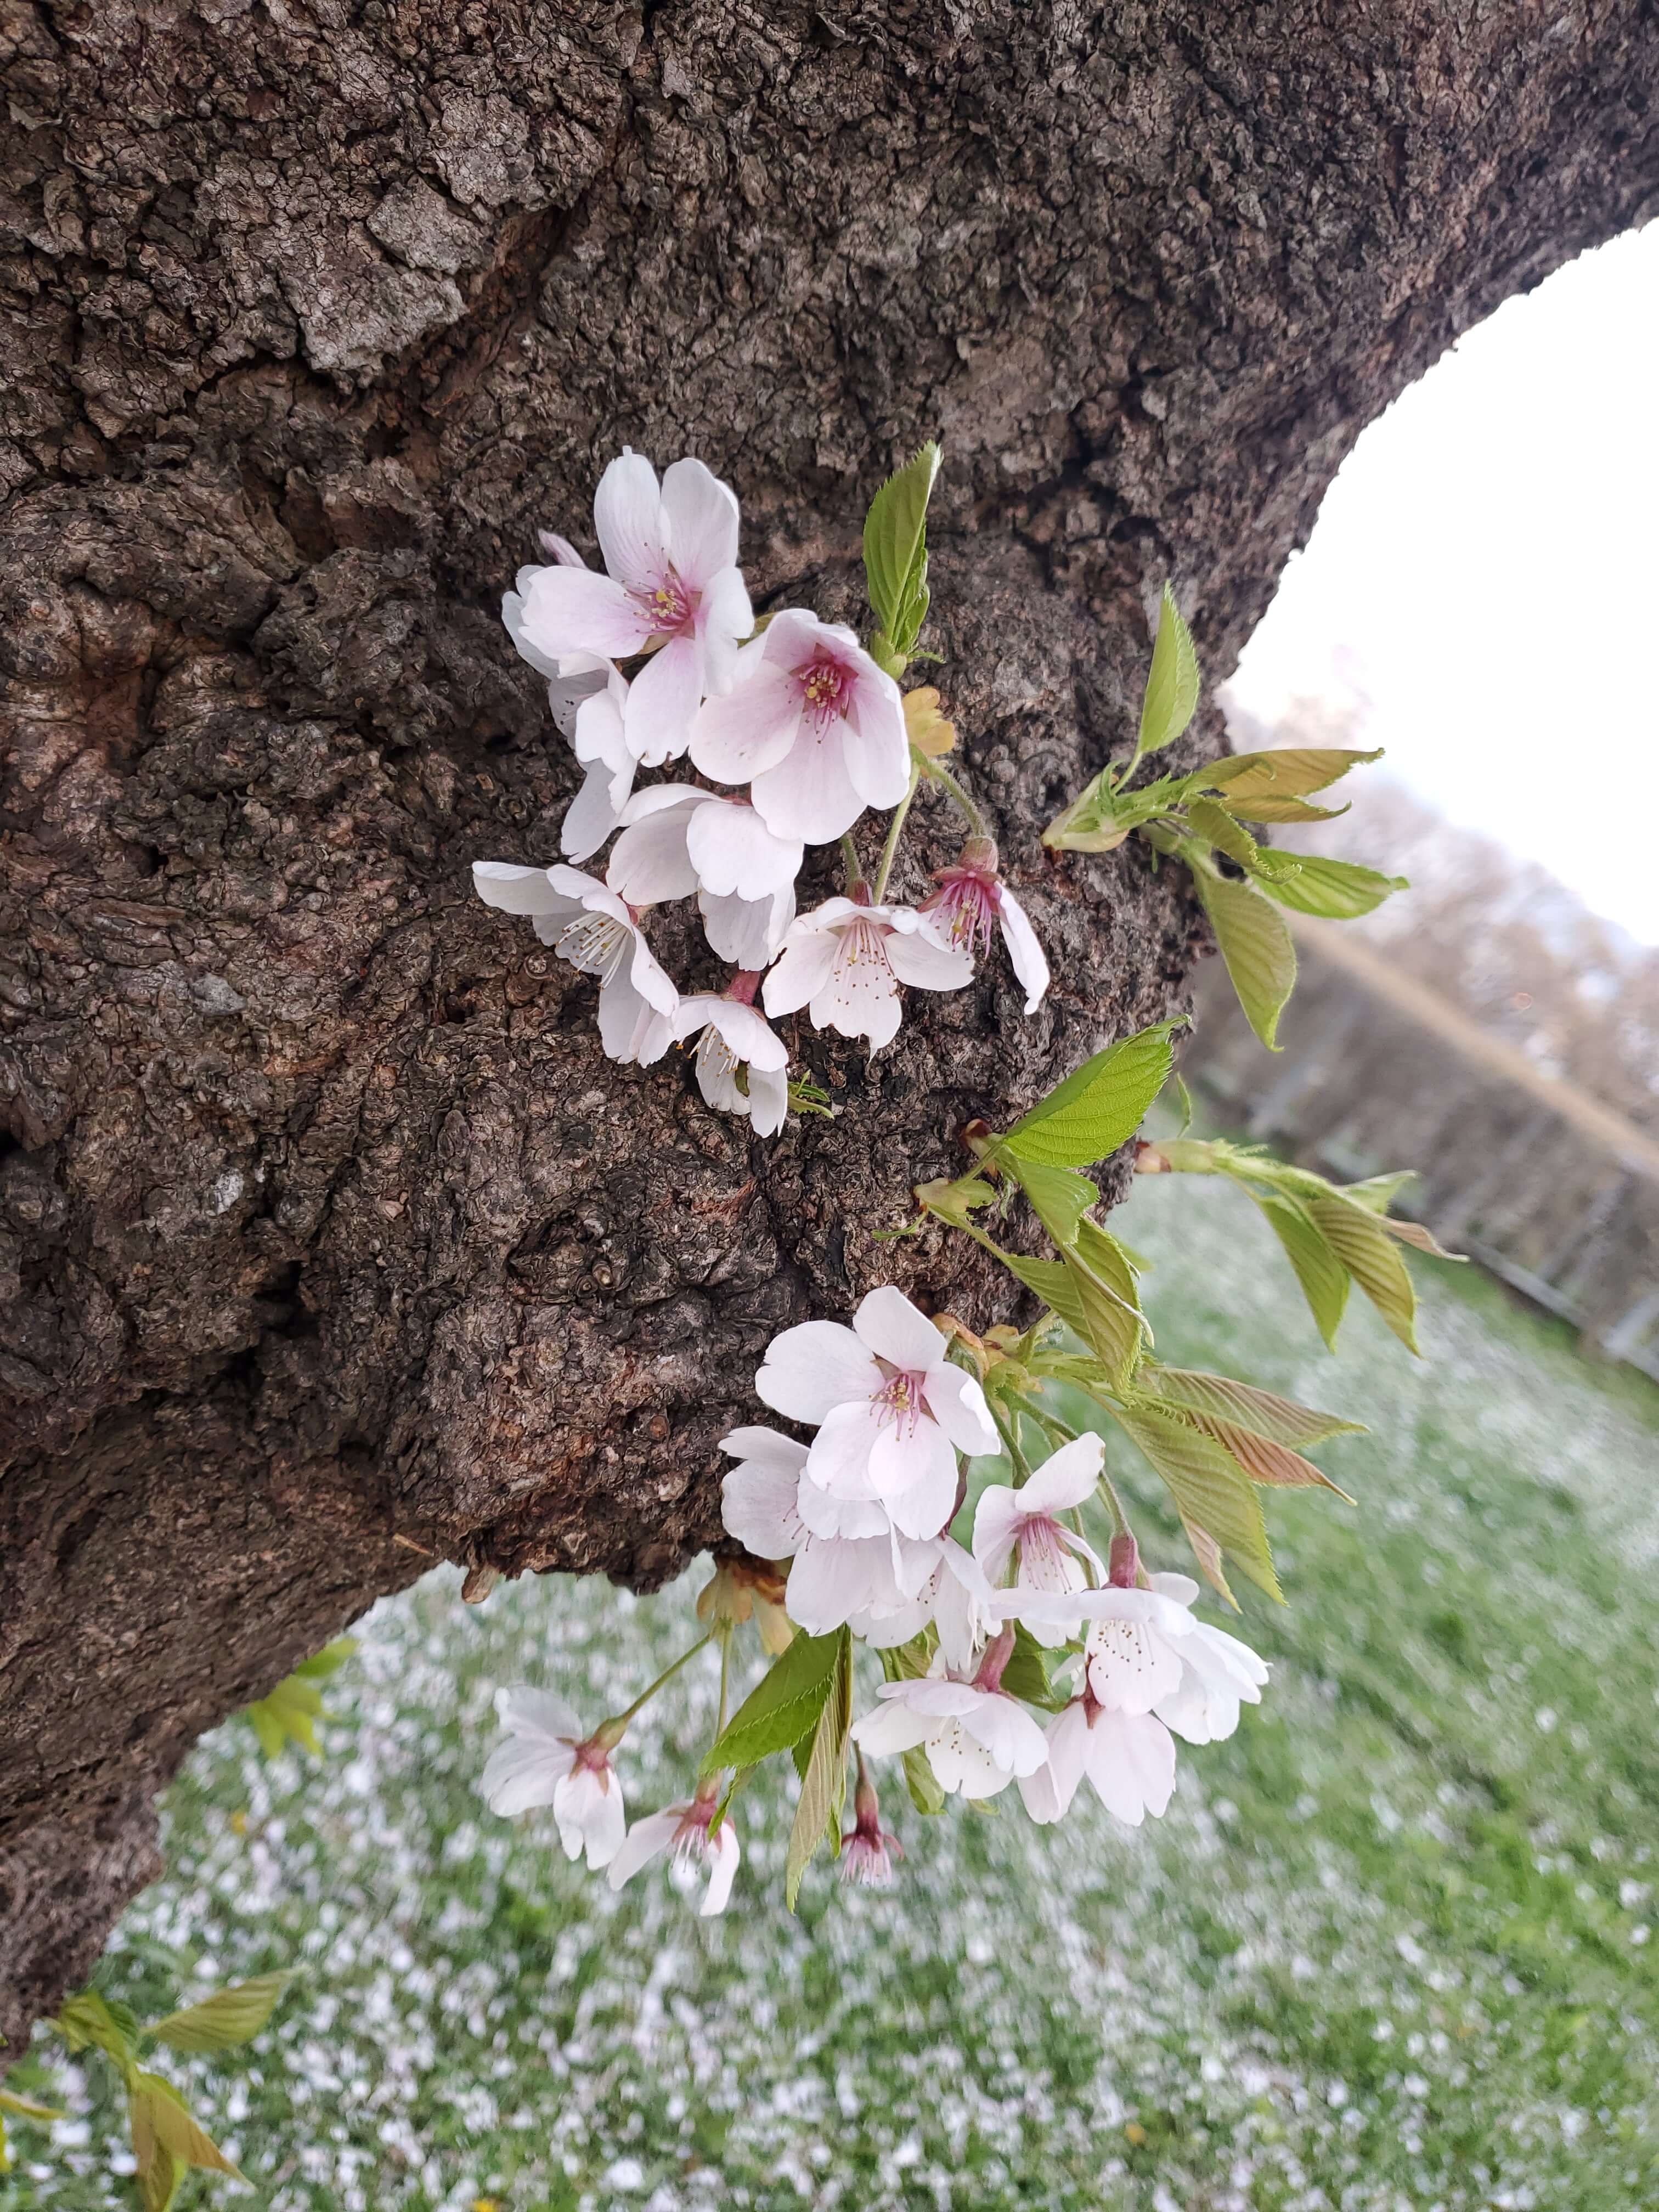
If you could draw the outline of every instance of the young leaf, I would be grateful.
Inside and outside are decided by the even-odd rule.
[[[1277,1051],[1276,1033],[1279,1016],[1297,979],[1297,958],[1289,930],[1274,908],[1252,884],[1231,881],[1200,862],[1192,870],[1194,886],[1210,919],[1225,965],[1240,1004],[1258,1038],[1270,1049]]]
[[[902,664],[913,651],[930,603],[927,580],[926,518],[930,495],[940,464],[940,449],[935,441],[925,442],[911,460],[885,482],[872,499],[864,526],[864,556],[870,602],[881,629],[875,657],[884,664],[894,658]]]
[[[1135,1132],[1168,1077],[1172,1063],[1171,1032],[1187,1018],[1176,1017],[1136,1033],[1093,1055],[1026,1114],[1000,1139],[996,1150],[1042,1166],[1084,1167],[1107,1157]]]
[[[1001,1676],[1003,1688],[1012,1697],[1051,1711],[1062,1711],[1067,1699],[1062,1695],[1057,1697],[1049,1680],[1048,1652],[1021,1624],[1016,1624],[1014,1646]]]
[[[316,1721],[329,1717],[316,1684],[331,1677],[359,1649],[356,1638],[346,1637],[336,1639],[307,1659],[263,1698],[243,1709],[240,1716],[252,1725],[265,1759],[273,1760],[291,1741],[313,1755],[320,1755],[322,1747],[316,1735]]]
[[[1023,1160],[1016,1154],[1003,1160],[1007,1172],[1020,1184],[1051,1239],[1062,1249],[1075,1242],[1080,1220],[1100,1197],[1095,1182],[1070,1169],[1041,1165],[1036,1161]]]
[[[1368,751],[1317,748],[1284,748],[1237,755],[1208,764],[1200,773],[1207,787],[1224,792],[1228,805],[1253,799],[1299,797],[1324,789],[1355,767],[1382,757],[1381,749]]]
[[[1177,1137],[1184,1137],[1190,1127],[1194,1118],[1194,1104],[1188,1088],[1179,1073],[1176,1072],[1171,1079],[1182,1118]]]
[[[1279,1195],[1251,1192],[1285,1249],[1322,1336],[1333,1353],[1349,1293],[1350,1274],[1305,1208],[1295,1200]]]
[[[142,2172],[147,2165],[146,2146],[153,2142],[183,2164],[240,2179],[246,2179],[199,2126],[169,2082],[154,2073],[138,2071],[130,2085],[130,2114],[134,2147]]]
[[[89,1988],[67,1998],[52,2023],[74,2054],[90,2045],[102,2051],[125,2072],[131,2067],[137,2026],[129,2007],[112,2005],[97,1990]]]
[[[1254,1484],[1271,1487],[1325,1487],[1352,1504],[1355,1501],[1316,1466],[1291,1447],[1260,1435],[1239,1425],[1206,1414],[1195,1413],[1189,1416],[1204,1432],[1222,1444]]]
[[[8,2111],[18,2116],[48,2123],[67,2118],[65,2112],[40,2103],[18,2094],[0,2089],[0,2111]]]
[[[1237,1604],[1224,1574],[1221,1548],[1213,1537],[1196,1522],[1182,1512],[1181,1519],[1201,1573],[1225,1601],[1238,1611]]]
[[[844,1802],[848,1739],[852,1717],[852,1659],[850,1631],[844,1627],[834,1635],[836,1650],[832,1682],[817,1721],[787,1849],[786,1869],[786,1905],[793,1911],[805,1870],[827,1832],[834,1834],[833,1850],[839,1851],[841,1814]]]
[[[1114,769],[1109,766],[1094,777],[1080,793],[1051,821],[1042,834],[1042,842],[1050,848],[1078,850],[1102,854],[1115,850],[1127,841],[1133,824],[1120,822],[1114,803]]]
[[[1348,805],[1334,808],[1321,807],[1300,798],[1261,795],[1240,797],[1230,789],[1224,793],[1226,806],[1232,814],[1247,821],[1267,823],[1313,823],[1336,820],[1352,809]]]
[[[262,2029],[292,1975],[285,1971],[264,1974],[225,1989],[192,2006],[178,2010],[155,2023],[146,2033],[177,2051],[191,2054],[226,2050],[248,2041]]]
[[[1380,1175],[1341,1187],[1341,1194],[1352,1202],[1362,1206],[1380,1217],[1385,1215],[1389,1207],[1406,1183],[1416,1179],[1416,1171],[1408,1170]]]
[[[1283,1602],[1273,1565],[1261,1507],[1252,1485],[1224,1447],[1177,1415],[1148,1401],[1139,1400],[1133,1407],[1109,1409],[1169,1486],[1183,1521],[1195,1522],[1214,1539],[1225,1554],[1274,1599]]]
[[[1130,765],[1174,741],[1188,726],[1198,704],[1200,676],[1190,633],[1178,609],[1171,586],[1166,582],[1161,594],[1158,621],[1150,672],[1144,697],[1136,747]]]
[[[1261,852],[1255,840],[1219,801],[1200,796],[1188,800],[1185,811],[1194,834],[1248,870],[1256,866]]]
[[[793,1747],[813,1733],[835,1682],[839,1659],[841,1631],[817,1637],[797,1635],[735,1714],[705,1758],[700,1772],[706,1778],[726,1767],[744,1768]]]
[[[1206,1415],[1236,1425],[1257,1435],[1295,1449],[1310,1447],[1342,1433],[1365,1433],[1363,1425],[1309,1408],[1281,1396],[1233,1379],[1202,1371],[1148,1364],[1139,1377],[1139,1389],[1194,1416]]]
[[[1319,855],[1298,854],[1296,874],[1281,878],[1260,877],[1261,886],[1277,902],[1308,915],[1331,919],[1353,919],[1372,911],[1393,893],[1408,888],[1408,878],[1387,876],[1364,866]]]
[[[1382,1316],[1391,1331],[1413,1354],[1419,1351],[1414,1334],[1415,1293],[1405,1264],[1382,1224],[1365,1210],[1336,1197],[1310,1201],[1307,1210],[1327,1243]]]
[[[1127,1381],[1152,1340],[1150,1326],[1140,1309],[1136,1270],[1125,1245],[1098,1224],[1086,1219],[1080,1224],[1073,1267],[1087,1325],[1082,1333],[1116,1383]]]

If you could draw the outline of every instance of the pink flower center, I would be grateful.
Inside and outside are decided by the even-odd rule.
[[[890,932],[865,916],[856,915],[842,927],[840,932],[840,947],[835,964],[835,975],[838,980],[848,979],[849,973],[862,967],[878,968],[892,974],[883,939]]]
[[[809,662],[793,672],[802,690],[805,711],[820,730],[830,720],[844,716],[847,701],[855,679],[852,671],[822,650]]]
[[[671,563],[652,586],[641,586],[632,595],[656,633],[670,635],[678,634],[691,623],[699,596],[688,591]]]
[[[981,956],[988,952],[997,915],[997,886],[994,879],[976,871],[954,869],[940,872],[940,890],[926,902],[921,911],[933,915],[952,947]]]
[[[669,1845],[674,1863],[683,1867],[695,1867],[708,1863],[714,1856],[716,1839],[708,1828],[719,1802],[718,1796],[701,1795],[684,1808]]]
[[[1022,1519],[1018,1531],[1022,1570],[1029,1580],[1055,1578],[1063,1585],[1066,1580],[1066,1549],[1063,1531],[1053,1517],[1043,1513]]]
[[[902,1439],[913,1436],[921,1420],[932,1418],[924,1394],[925,1377],[919,1370],[898,1370],[893,1373],[872,1401],[896,1427]]]

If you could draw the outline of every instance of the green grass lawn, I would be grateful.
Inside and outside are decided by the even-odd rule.
[[[997,1817],[915,1815],[895,1778],[883,1802],[909,1854],[896,1891],[849,1893],[817,1868],[792,1920],[780,1902],[789,1805],[769,1782],[738,1801],[746,1861],[726,1919],[698,1921],[659,1871],[616,1898],[558,1854],[549,1815],[499,1822],[475,1795],[498,1682],[556,1683],[595,1720],[684,1644],[697,1576],[651,1603],[556,1580],[505,1587],[472,1610],[446,1572],[371,1616],[362,1655],[331,1686],[330,1759],[263,1764],[245,1727],[205,1741],[167,1805],[170,1874],[127,1915],[107,1965],[110,1990],[154,2013],[216,1984],[289,1963],[306,1969],[269,2031],[234,2064],[190,2064],[198,2109],[240,2159],[270,2212],[606,2207],[1085,2208],[1597,2212],[1659,2203],[1659,1879],[1655,1559],[1659,1552],[1659,1392],[1579,1360],[1570,1340],[1467,1272],[1420,1262],[1427,1358],[1413,1363],[1356,1297],[1338,1360],[1325,1355],[1270,1236],[1242,1194],[1174,1177],[1146,1184],[1114,1223],[1156,1262],[1147,1295],[1162,1357],[1244,1376],[1371,1424],[1321,1455],[1358,1504],[1297,1492],[1270,1501],[1287,1609],[1242,1586],[1245,1634],[1274,1665],[1273,1686],[1228,1744],[1187,1752],[1169,1817],[1133,1834],[1085,1800],[1060,1829],[1032,1828],[1010,1790]],[[20,2123],[0,2208],[125,2205],[118,2114],[95,2101],[92,2069],[33,2068],[87,2117],[56,2139]],[[714,1681],[693,1672],[654,1706],[623,1754],[636,1808],[678,1796],[713,1723]],[[1115,1463],[1142,1502],[1155,1565],[1185,1564],[1125,1445]]]

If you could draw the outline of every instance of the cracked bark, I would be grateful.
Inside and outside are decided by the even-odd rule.
[[[961,1239],[875,1244],[916,1179],[956,1170],[961,1121],[1006,1116],[1103,1041],[1180,1006],[1202,932],[1176,877],[1139,858],[1045,860],[1036,833],[1127,727],[1157,582],[1175,574],[1212,676],[1228,669],[1356,432],[1474,319],[1656,204],[1658,35],[1649,4],[1097,9],[1039,0],[856,7],[314,0],[270,14],[241,0],[0,0],[9,125],[0,161],[0,562],[6,763],[0,1202],[0,2059],[89,1966],[123,1902],[156,1870],[153,1801],[195,1737],[436,1557],[660,1584],[716,1531],[717,1434],[753,1412],[749,1382],[765,1338],[888,1277],[987,1321],[999,1295]],[[599,1055],[589,986],[467,895],[471,858],[550,859],[572,768],[494,611],[538,523],[580,532],[598,468],[618,444],[705,457],[745,501],[744,557],[762,597],[852,609],[861,506],[893,461],[933,430],[949,456],[935,536],[937,672],[1013,875],[1060,978],[1031,1023],[997,960],[969,993],[922,1004],[882,1060],[807,1036],[801,1056],[843,1109],[764,1147],[705,1111],[679,1066],[621,1071]],[[902,891],[954,848],[927,804]],[[708,963],[667,915],[658,950],[686,981]]]

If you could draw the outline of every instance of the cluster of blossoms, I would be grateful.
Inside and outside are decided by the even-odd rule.
[[[1016,1782],[1030,1816],[1046,1824],[1064,1817],[1085,1777],[1107,1809],[1129,1825],[1165,1811],[1175,1782],[1176,1736],[1198,1746],[1229,1736],[1267,1679],[1266,1665],[1245,1644],[1194,1614],[1198,1584],[1182,1574],[1146,1574],[1134,1538],[1121,1526],[1103,1557],[1085,1534],[1081,1514],[1102,1492],[1103,1444],[1091,1431],[1061,1443],[1017,1486],[988,1483],[969,1510],[967,1462],[1004,1455],[1025,1469],[1008,1420],[946,1334],[894,1287],[869,1292],[849,1326],[809,1321],[775,1337],[756,1377],[757,1395],[775,1412],[813,1433],[809,1443],[764,1425],[740,1427],[725,1437],[724,1525],[748,1559],[724,1571],[814,1638],[843,1629],[885,1656],[875,1703],[848,1731],[858,1763],[854,1826],[842,1839],[842,1870],[853,1881],[890,1880],[896,1840],[884,1830],[864,1755],[920,1758],[939,1791],[982,1802]],[[483,1789],[498,1813],[551,1803],[566,1850],[623,1882],[657,1851],[711,1866],[703,1911],[722,1909],[740,1851],[719,1784],[627,1829],[612,1753],[637,1705],[583,1739],[573,1717],[545,1693],[517,1689],[501,1701],[507,1739],[486,1767]]]
[[[562,827],[560,864],[477,863],[474,885],[489,904],[532,919],[538,938],[599,983],[598,1020],[605,1052],[619,1061],[647,1065],[695,1039],[698,1085],[711,1108],[746,1115],[762,1136],[781,1129],[788,1108],[787,1050],[769,1020],[807,1008],[813,1024],[882,1049],[901,1024],[900,984],[938,992],[962,988],[1000,928],[1031,1012],[1047,988],[1049,969],[1028,920],[999,876],[997,851],[966,793],[910,736],[933,716],[932,690],[904,696],[852,630],[793,608],[755,621],[738,558],[739,517],[734,494],[695,458],[657,473],[643,457],[627,450],[605,470],[595,498],[595,527],[605,570],[591,570],[567,539],[547,534],[548,564],[522,569],[502,614],[517,650],[547,678],[553,717],[586,774]],[[866,879],[848,835],[867,808],[906,810],[921,775],[934,775],[962,805],[972,834],[920,908],[885,899],[898,824],[873,884]],[[724,992],[682,994],[649,949],[643,922],[652,906],[694,896],[711,951],[735,971]],[[798,915],[794,889],[808,848],[840,842],[848,854],[848,890]],[[635,784],[637,773],[684,761],[703,780]],[[615,836],[603,880],[583,867]]]

